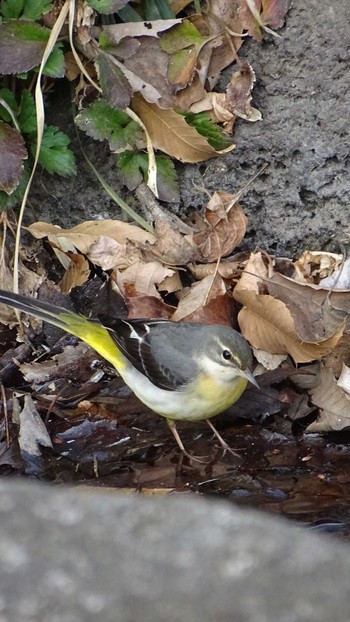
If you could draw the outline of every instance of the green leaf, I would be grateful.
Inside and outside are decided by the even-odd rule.
[[[65,73],[65,63],[63,51],[62,49],[63,45],[61,42],[55,44],[52,52],[49,57],[45,65],[43,72],[46,75],[55,78],[60,78],[64,77]]]
[[[0,25],[0,73],[5,74],[16,74],[25,72],[40,64],[50,33],[50,30],[39,25],[34,22],[22,20],[13,20]]]
[[[179,193],[179,189],[175,167],[173,162],[168,156],[162,155],[156,155],[157,173],[157,184],[159,199],[164,201],[171,202],[178,201],[180,197]]]
[[[222,128],[212,121],[208,113],[205,112],[197,113],[186,112],[188,113],[182,113],[187,123],[191,126],[195,128],[197,132],[207,139],[208,143],[217,151],[220,151],[230,146],[232,142]]]
[[[142,153],[129,150],[127,150],[117,156],[117,164],[120,171],[123,183],[132,191],[140,185],[144,178],[145,171],[147,171],[147,155]]]
[[[44,169],[50,173],[56,173],[62,176],[70,176],[76,173],[76,168],[74,156],[71,150],[68,148],[69,140],[68,136],[62,132],[55,126],[45,126],[40,152],[39,161]],[[33,156],[35,155],[36,144],[32,142],[31,149]]]
[[[15,116],[18,112],[18,105],[14,95],[11,90],[3,87],[0,91],[0,99],[3,99],[8,105],[11,109]],[[0,119],[4,120],[4,121],[8,122],[12,121],[10,113],[0,104]]]
[[[175,16],[174,12],[172,9],[168,0],[145,0],[149,2],[154,2],[155,6],[156,5],[160,15],[161,19],[173,19]]]
[[[27,165],[25,164],[17,186],[13,193],[10,195],[3,191],[0,191],[0,211],[10,209],[20,204],[23,198],[24,192],[28,182],[29,178],[29,173]]]
[[[131,120],[127,114],[110,106],[105,100],[101,99],[92,104],[78,115],[75,119],[75,123],[81,130],[86,132],[91,137],[100,141],[105,140],[109,140],[110,149],[114,151],[118,150],[122,150],[135,145],[142,135],[142,133],[137,123]]]
[[[18,120],[22,133],[27,134],[33,134],[37,131],[36,112],[35,103],[33,95],[27,90],[23,90],[22,95],[19,113]]]
[[[94,9],[100,13],[107,14],[115,13],[117,11],[123,8],[127,4],[129,0],[87,0],[87,3]]]
[[[24,5],[24,0],[3,0],[0,5],[0,12],[5,18],[10,19],[16,19],[20,17],[22,13]]]
[[[39,19],[43,14],[52,9],[52,2],[49,0],[4,0],[1,4],[0,11],[5,18],[10,19],[16,19],[20,18],[24,19],[35,20]]]
[[[40,18],[44,14],[48,12],[53,8],[51,0],[24,0],[24,8],[23,13],[21,17],[27,19],[36,20]]]
[[[142,5],[143,11],[143,15],[145,19],[151,21],[161,19],[161,16],[159,11],[154,0],[143,0]]]
[[[148,157],[145,153],[128,150],[118,156],[117,161],[123,183],[131,190],[134,190],[144,179],[147,183],[148,175]],[[165,155],[160,156],[156,155],[157,173],[157,182],[158,192],[160,200],[169,202],[179,200],[179,189],[174,165],[171,159]]]
[[[208,37],[203,36],[189,20],[184,20],[182,23],[175,26],[166,32],[160,39],[160,44],[162,49],[169,54],[173,54],[188,47],[193,46],[200,48],[202,46],[208,41]]]

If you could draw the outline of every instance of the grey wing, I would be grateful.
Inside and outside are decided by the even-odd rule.
[[[184,356],[179,338],[179,325],[168,320],[110,320],[103,318],[103,325],[110,330],[110,335],[122,352],[135,367],[140,371],[155,385],[160,388],[171,391],[175,390],[189,383],[196,370],[196,365],[188,356]],[[176,327],[174,333],[174,324]]]

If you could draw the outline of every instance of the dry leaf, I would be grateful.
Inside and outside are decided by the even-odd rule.
[[[261,252],[252,255],[247,264],[246,269],[236,287],[233,294],[235,299],[239,301],[244,307],[237,316],[243,334],[254,347],[275,354],[290,354],[296,363],[307,362],[318,359],[331,351],[339,340],[343,332],[343,326],[330,338],[319,343],[306,343],[297,334],[292,316],[286,305],[272,296],[259,292],[267,287],[264,282],[270,268],[264,264]],[[262,275],[264,281],[260,280]]]
[[[62,353],[57,354],[52,358],[46,361],[40,362],[22,363],[19,368],[26,381],[39,386],[46,382],[60,378],[72,379],[72,369],[82,366],[82,362],[86,356],[91,356],[91,360],[98,355],[85,342],[79,342],[77,346],[65,346]],[[85,365],[89,370],[89,364]]]
[[[180,291],[183,288],[179,273],[180,272],[176,271],[170,276],[166,276],[160,284],[159,283],[158,289],[161,291],[168,293],[168,294]]]
[[[337,384],[350,398],[350,369],[347,365],[343,364],[341,373],[339,378],[337,382]]]
[[[277,369],[282,362],[286,360],[287,356],[288,355],[273,354],[259,349],[253,348],[254,355],[258,362],[267,370],[271,371]]]
[[[350,335],[347,331],[346,333],[342,335],[336,346],[324,359],[324,363],[327,368],[331,369],[336,377],[340,376],[342,370],[343,364],[350,365]]]
[[[223,324],[231,326],[232,312],[232,300],[227,296],[225,284],[218,274],[207,277],[201,281],[193,284],[181,299],[178,306],[171,319],[175,321],[179,321],[198,322],[208,324]]]
[[[19,264],[19,289],[22,294],[31,296],[37,289],[43,281],[45,277],[34,272],[29,269],[20,261]],[[13,291],[13,274],[8,265],[7,253],[4,253],[3,259],[0,263],[0,288],[9,291]],[[0,304],[0,324],[12,327],[18,324],[18,319],[15,310],[3,304]]]
[[[173,270],[166,268],[160,263],[155,261],[146,263],[139,260],[131,265],[125,271],[116,271],[116,282],[119,289],[126,298],[143,295],[148,296],[152,296],[156,298],[161,298],[156,287],[161,286],[166,277],[170,277],[174,274]]]
[[[138,40],[140,46],[134,54],[123,62],[124,68],[124,73],[131,85],[134,91],[142,93],[142,96],[149,102],[156,103],[162,108],[173,108],[174,96],[172,87],[165,78],[167,71],[169,59],[168,54],[161,49],[158,39],[146,37],[140,37]]]
[[[320,415],[317,420],[308,426],[306,433],[322,432],[340,430],[350,427],[350,399],[343,390],[339,387],[335,378],[331,370],[321,366],[318,384],[310,391],[312,402],[320,408]]]
[[[127,267],[133,258],[127,254],[127,244],[121,244],[110,237],[101,235],[95,243],[92,243],[87,255],[88,259],[95,265],[99,266],[104,270],[110,270],[115,268],[122,269]]]
[[[154,147],[183,162],[195,163],[207,160],[232,150],[232,145],[226,149],[221,151],[217,151],[192,127],[187,124],[183,116],[170,109],[161,109],[157,105],[148,103],[140,95],[135,95],[132,102],[133,108],[143,122],[151,138]]]
[[[248,121],[253,122],[261,120],[262,117],[260,111],[250,105],[252,98],[251,92],[255,81],[255,74],[250,64],[246,62],[241,64],[239,71],[233,73],[229,84],[226,90],[228,106],[232,113]]]
[[[236,195],[224,192],[215,192],[207,205],[204,217],[204,222],[206,226],[205,230],[193,234],[193,241],[197,246],[203,260],[210,262],[216,261],[218,258],[229,255],[241,242],[246,231],[247,222],[247,218],[237,201]]]
[[[60,288],[63,293],[69,293],[72,288],[82,285],[88,280],[90,273],[90,269],[89,262],[82,255],[70,253],[69,252],[70,264],[59,284]]]
[[[147,241],[151,243],[155,242],[156,238],[155,236],[134,225],[118,220],[101,220],[96,221],[86,221],[70,229],[63,229],[56,225],[39,221],[30,225],[27,229],[35,238],[40,239],[47,237],[54,242],[60,247],[62,246],[60,241],[65,240],[70,243],[71,247],[63,250],[73,250],[72,245],[76,247],[81,252],[85,254],[89,251],[90,247],[98,241],[99,236],[106,236],[111,238],[122,244],[129,240],[144,243]]]
[[[331,275],[341,267],[343,259],[342,255],[320,251],[311,251],[307,250],[294,262],[295,270],[296,271],[295,280],[305,283],[319,283],[320,279],[324,279]],[[324,286],[328,285],[322,284]]]
[[[129,22],[119,24],[103,25],[103,30],[107,38],[109,44],[117,44],[126,37],[130,37],[134,38],[143,36],[148,37],[153,37],[158,38],[158,33],[163,32],[182,22],[182,19],[168,19],[164,20]]]
[[[222,93],[211,92],[206,94],[200,101],[197,101],[191,105],[190,109],[192,113],[208,112],[213,122],[218,123],[225,123],[225,129],[227,132],[227,124],[230,124],[230,134],[232,131],[233,124],[236,116],[230,109],[226,94]]]
[[[350,290],[350,257],[344,261],[341,261],[339,266],[334,266],[332,274],[320,280],[320,286],[327,288],[330,288],[338,290],[341,289],[345,289]]]
[[[350,310],[350,302],[349,291],[344,298],[344,303],[348,305],[348,310],[343,310],[337,309],[332,306],[334,298],[328,298],[328,291],[317,286],[298,283],[295,281],[276,272],[269,280],[268,287],[269,293],[285,303],[292,315],[297,333],[303,340],[311,342],[317,342],[328,339],[340,330],[344,325],[347,315]]]
[[[145,244],[144,249],[147,255],[153,259],[156,258],[168,265],[185,265],[189,262],[199,258],[198,250],[193,241],[192,235],[184,235],[168,223],[164,221],[157,220],[155,224],[155,228],[157,235],[157,241],[153,244]]]
[[[182,90],[177,92],[173,99],[173,108],[181,110],[190,110],[191,105],[195,102],[199,101],[204,98],[206,92],[198,73],[195,73],[192,83]]]
[[[149,319],[154,318],[170,319],[174,311],[174,307],[172,307],[159,298],[152,296],[146,296],[143,295],[131,297],[127,300],[128,316],[129,319],[145,318]]]
[[[216,263],[197,264],[191,263],[186,266],[197,280],[201,280],[207,276],[216,272],[223,278],[227,280],[231,280],[239,278],[243,269],[242,262],[236,261],[223,261],[218,264]]]
[[[261,27],[267,32],[275,36],[280,36],[268,27],[268,25],[275,29],[281,28],[284,24],[285,16],[291,5],[291,0],[238,0],[237,4],[238,8],[238,14],[242,27],[247,30],[249,34],[259,41],[262,39]]]
[[[19,445],[22,455],[26,462],[26,456],[41,456],[41,447],[46,447],[53,448],[52,443],[45,425],[38,412],[30,395],[26,395],[24,401],[24,406],[19,415],[20,423],[18,438]]]

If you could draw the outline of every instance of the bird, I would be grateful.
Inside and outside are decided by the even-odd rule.
[[[202,460],[189,453],[184,446],[176,426],[177,420],[198,421],[205,420],[225,451],[234,453],[218,432],[210,419],[224,411],[239,399],[249,382],[258,387],[257,382],[251,370],[253,359],[250,346],[244,337],[231,327],[217,324],[205,324],[173,321],[164,319],[126,319],[102,315],[92,319],[70,310],[34,298],[0,289],[0,302],[58,327],[84,341],[111,364],[136,396],[149,408],[166,419],[169,427],[182,453],[190,459]]]

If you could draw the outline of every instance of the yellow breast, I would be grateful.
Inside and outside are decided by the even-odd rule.
[[[195,384],[195,391],[192,399],[198,400],[198,407],[200,401],[200,414],[196,419],[203,419],[212,417],[221,413],[237,401],[247,386],[247,379],[243,377],[238,376],[228,383],[221,383],[211,376],[202,373],[199,375]]]

